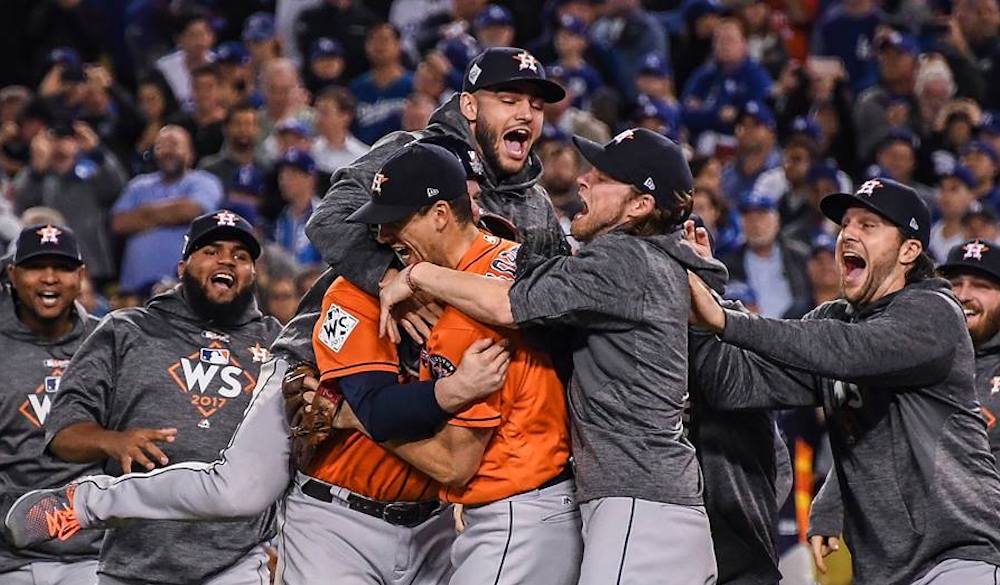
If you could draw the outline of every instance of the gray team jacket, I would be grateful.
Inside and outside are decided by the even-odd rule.
[[[986,422],[990,446],[996,460],[1000,463],[1000,427],[998,419],[1000,415],[1000,332],[976,348],[975,364],[976,372],[976,392],[982,408],[982,415]]]
[[[0,387],[0,469],[1,513],[5,513],[15,499],[30,489],[61,486],[78,477],[95,473],[99,467],[61,461],[45,451],[45,429],[48,424],[53,401],[60,389],[61,377],[75,351],[97,324],[97,320],[87,315],[81,304],[76,304],[73,328],[67,335],[55,340],[37,336],[20,321],[15,312],[14,292],[9,285],[0,285],[0,355],[4,356],[4,383]],[[97,557],[103,532],[81,534],[65,544],[13,551],[0,541],[0,574],[35,561],[74,561]]]
[[[943,560],[955,558],[1000,563],[1000,478],[991,455],[973,384],[973,350],[961,310],[944,279],[931,279],[913,284],[864,308],[854,308],[845,301],[826,302],[799,321],[778,321],[727,311],[727,323],[721,339],[703,335],[693,357],[701,386],[714,390],[707,397],[719,408],[771,408],[821,404],[827,414],[837,479],[832,483],[842,496],[845,540],[852,550],[855,579],[859,585],[909,584]]]
[[[340,168],[331,178],[332,186],[311,217],[306,228],[309,239],[331,267],[302,300],[296,317],[285,327],[273,349],[291,361],[315,361],[311,345],[311,333],[325,291],[337,275],[341,275],[370,294],[378,296],[378,282],[395,258],[389,248],[378,244],[366,225],[345,222],[348,216],[370,200],[370,189],[374,175],[382,165],[405,145],[415,140],[431,135],[449,135],[465,141],[475,151],[475,140],[465,119],[460,112],[457,95],[434,111],[427,129],[417,132],[395,132],[378,141],[369,152],[350,165]],[[537,183],[543,169],[539,159],[533,151],[524,169],[515,175],[502,178],[483,160],[485,177],[481,182],[480,207],[509,220],[517,227],[520,241],[526,253],[548,257],[568,254],[570,250],[552,205],[544,189]]]
[[[78,351],[66,372],[47,427],[49,440],[62,429],[79,422],[93,421],[110,430],[175,427],[179,430],[174,442],[159,445],[173,464],[186,461],[212,462],[228,445],[250,401],[262,363],[269,359],[267,348],[278,333],[278,321],[262,315],[253,302],[237,326],[222,328],[196,316],[177,287],[150,300],[145,307],[119,310],[107,315]],[[157,521],[138,521],[108,530],[102,549],[100,571],[118,579],[131,579],[145,582],[177,584],[201,582],[228,567],[272,534],[272,516],[267,512],[259,517],[226,523]],[[105,461],[104,472],[114,476],[122,473],[117,461]]]
[[[680,230],[664,236],[643,238],[616,231],[596,238],[575,256],[554,258],[536,265],[518,277],[509,294],[513,317],[519,326],[569,327],[573,343],[573,373],[567,396],[570,413],[578,495],[581,502],[604,497],[634,497],[652,501],[686,505],[702,505],[702,478],[693,446],[684,435],[682,417],[687,397],[688,377],[688,319],[690,299],[687,270],[695,271],[715,289],[722,290],[727,274],[721,262],[703,259],[682,239]]]

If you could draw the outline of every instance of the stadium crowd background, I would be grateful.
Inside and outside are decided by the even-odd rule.
[[[575,179],[584,164],[568,139],[575,133],[603,142],[632,125],[655,129],[687,146],[696,180],[695,211],[703,218],[733,279],[726,293],[769,317],[797,317],[839,293],[833,250],[836,228],[819,213],[818,200],[828,192],[851,191],[873,176],[888,176],[915,188],[933,210],[930,252],[940,260],[951,246],[973,237],[994,241],[1000,236],[1000,9],[996,0],[647,0],[514,0],[490,4],[483,0],[6,0],[0,30],[0,245],[8,246],[22,225],[66,222],[79,235],[90,274],[82,300],[93,315],[136,304],[173,283],[185,225],[175,219],[193,210],[229,208],[249,218],[268,245],[257,270],[263,309],[285,323],[320,270],[321,258],[305,237],[304,226],[333,173],[390,131],[425,127],[434,109],[460,87],[465,66],[483,47],[513,45],[528,48],[569,91],[565,101],[546,106],[544,134],[535,147],[546,168],[541,179],[566,227],[576,210]],[[819,418],[801,412],[782,419],[796,469],[796,493],[782,514],[783,549],[793,548],[804,536],[809,500],[829,466]],[[159,132],[169,124],[186,132]]]

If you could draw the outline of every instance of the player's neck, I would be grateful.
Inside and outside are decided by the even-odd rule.
[[[456,269],[471,247],[480,234],[479,230],[474,224],[470,223],[467,226],[457,227],[452,232],[451,230],[442,237],[441,245],[443,265],[449,268]]]

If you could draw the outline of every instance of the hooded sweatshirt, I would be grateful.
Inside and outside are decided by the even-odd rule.
[[[208,462],[216,460],[230,441],[250,400],[261,364],[269,358],[268,348],[278,332],[278,321],[261,314],[254,301],[233,326],[223,327],[195,315],[179,286],[150,300],[145,307],[119,310],[107,315],[80,349],[67,370],[47,428],[49,440],[62,429],[79,422],[96,422],[106,429],[120,431],[132,428],[177,428],[176,441],[158,445],[172,463],[189,461]],[[101,552],[100,572],[116,578],[175,584],[201,582],[233,564],[273,533],[270,512],[254,518],[226,523],[157,521],[137,521],[108,531]],[[104,472],[113,476],[121,473],[118,461],[104,461]]]
[[[912,583],[945,559],[961,559],[1000,564],[1000,475],[989,449],[985,427],[975,395],[973,351],[962,311],[945,280],[935,278],[912,284],[865,307],[857,308],[842,300],[825,303],[799,321],[779,321],[728,311],[722,339],[703,335],[693,355],[700,385],[714,389],[708,398],[719,408],[768,408],[822,404],[827,417],[835,466],[833,476],[843,509],[843,535],[853,554],[854,573],[857,585],[903,585]]]
[[[1000,416],[1000,331],[981,345],[975,348],[976,395],[981,404],[981,413],[986,422],[989,442],[994,456],[1000,467],[1000,426],[997,421]]]
[[[59,391],[61,378],[74,353],[97,323],[78,303],[74,308],[72,331],[56,340],[36,335],[22,323],[15,311],[15,293],[9,285],[0,285],[0,355],[4,356],[4,383],[0,392],[0,404],[4,405],[0,415],[0,513],[5,513],[14,500],[28,490],[61,486],[78,477],[95,473],[96,466],[61,461],[45,451],[45,429],[51,423],[49,417],[53,400]],[[0,540],[0,574],[34,561],[74,561],[97,557],[103,532],[95,531],[79,537],[66,545],[12,551]]]
[[[567,395],[579,502],[606,497],[633,497],[651,501],[683,505],[702,505],[702,480],[694,447],[684,435],[682,418],[687,399],[688,377],[688,319],[690,299],[687,271],[695,272],[714,288],[721,291],[727,274],[721,262],[701,258],[683,239],[679,230],[666,235],[639,238],[618,230],[601,236],[584,246],[576,256],[554,258],[534,266],[516,280],[509,294],[514,321],[520,326],[547,325],[570,327],[573,340],[573,372]]]

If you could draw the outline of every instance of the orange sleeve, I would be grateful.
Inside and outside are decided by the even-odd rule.
[[[443,326],[439,323],[427,344],[426,355],[423,361],[429,372],[421,378],[441,378],[451,374],[457,368],[466,349],[477,340],[484,338],[501,339],[500,335],[490,329],[463,318],[464,324],[455,327]],[[490,428],[499,426],[501,422],[500,401],[502,392],[499,390],[454,415],[449,421],[450,425],[478,428]]]
[[[399,373],[399,362],[396,346],[387,338],[380,338],[378,332],[379,308],[377,300],[344,284],[339,279],[330,288],[324,298],[321,312],[313,331],[313,346],[322,382],[363,372],[378,371]]]

